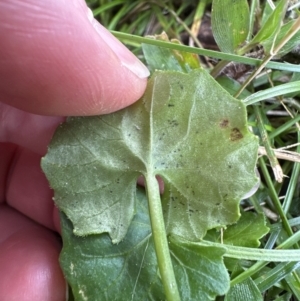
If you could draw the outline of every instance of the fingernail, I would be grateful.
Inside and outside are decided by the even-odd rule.
[[[101,37],[107,44],[110,48],[117,56],[120,60],[122,65],[129,69],[132,72],[140,78],[144,78],[148,77],[150,73],[146,66],[130,51],[116,38],[96,20],[94,19],[91,11],[89,11],[88,17],[92,24],[95,29]]]

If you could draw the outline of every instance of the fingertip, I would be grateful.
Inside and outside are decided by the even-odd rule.
[[[0,17],[8,27],[0,27],[0,34],[2,38],[2,46],[0,50],[0,99],[8,104],[32,113],[46,115],[89,115],[104,114],[124,108],[140,98],[146,87],[148,71],[137,58],[100,25],[93,19],[89,17],[88,9],[83,0],[71,1],[67,3],[63,1],[38,1],[30,0],[17,4],[0,3]]]
[[[97,21],[92,17],[91,23],[100,37],[106,44],[114,53],[120,60],[121,65],[128,69],[140,79],[144,79],[148,77],[150,73],[147,67],[130,51],[116,38],[106,29]]]

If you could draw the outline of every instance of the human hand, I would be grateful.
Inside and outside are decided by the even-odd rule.
[[[17,300],[24,301],[62,301],[66,299],[66,285],[58,263],[58,258],[61,246],[59,238],[55,231],[59,231],[59,223],[57,211],[52,201],[52,193],[40,168],[40,159],[44,154],[57,125],[68,115],[93,115],[107,113],[123,108],[140,98],[145,89],[148,70],[124,47],[93,19],[83,0],[51,0],[47,1],[33,0],[19,1],[0,1],[0,34],[1,38],[0,61],[0,194],[0,300],[5,301]]]

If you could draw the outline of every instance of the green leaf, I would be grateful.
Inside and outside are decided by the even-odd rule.
[[[262,26],[258,32],[255,36],[250,42],[249,44],[251,45],[255,45],[259,43],[261,43],[272,37],[274,39],[276,34],[277,34],[280,29],[282,21],[286,11],[287,4],[288,4],[286,0],[280,0],[273,12],[270,15],[267,20]]]
[[[146,197],[141,188],[137,190],[137,212],[124,239],[118,244],[113,244],[107,234],[95,235],[80,237],[73,234],[72,224],[63,213],[61,216],[62,226],[63,248],[60,259],[61,265],[68,282],[71,286],[76,301],[95,300],[165,300],[163,289],[158,271],[151,233]],[[195,300],[212,300],[218,295],[225,294],[229,288],[229,277],[222,259],[225,250],[221,247],[214,247],[192,246],[187,242],[171,237],[170,244],[170,250],[178,284],[180,289],[182,301]]]
[[[297,81],[293,81],[270,88],[264,89],[252,94],[247,97],[243,101],[245,105],[250,105],[269,98],[276,97],[280,95],[283,95],[295,92],[299,93],[300,89],[300,82],[299,80]]]
[[[276,41],[274,44],[274,37],[272,36],[268,39],[263,42],[262,41],[263,48],[264,46],[265,53],[269,53],[272,49],[272,47],[278,45],[278,44],[287,34],[295,23],[297,21],[293,20],[281,26],[279,33],[276,37]],[[289,40],[286,43],[280,50],[276,55],[276,57],[280,57],[292,51],[299,43],[300,35],[300,31],[299,31]]]
[[[212,20],[211,18],[213,35],[215,39],[217,44],[222,52],[230,53],[234,53],[237,48],[243,43],[244,43],[247,37],[249,29],[249,8],[247,0],[241,0],[237,1],[233,0],[213,0],[212,5]]]
[[[239,201],[258,181],[254,171],[258,146],[257,138],[248,131],[245,106],[225,92],[204,70],[196,70],[186,74],[175,72],[156,72],[149,82],[145,94],[141,100],[127,108],[112,114],[94,117],[79,117],[71,118],[58,129],[49,147],[48,153],[42,160],[42,166],[55,193],[54,199],[57,205],[73,221],[75,234],[80,235],[108,232],[114,243],[120,242],[125,236],[135,213],[135,192],[136,180],[141,174],[151,179],[158,175],[165,181],[165,193],[161,196],[167,232],[176,234],[190,240],[200,240],[209,229],[234,223],[239,217]]]
[[[182,294],[182,300],[199,300],[203,301],[215,299],[216,295],[223,295],[229,290],[229,276],[228,274],[222,258],[226,250],[221,247],[205,247],[189,243],[189,242],[178,237],[170,237],[170,250],[177,280],[180,286],[180,290]]]
[[[285,278],[285,280],[288,285],[290,289],[293,293],[296,299],[300,300],[299,282],[300,270],[300,268],[298,268],[292,273],[288,274]]]
[[[292,297],[292,293],[288,292],[286,293],[282,295],[281,295],[275,299],[273,300],[276,301],[290,301],[293,296]]]
[[[146,59],[149,70],[153,72],[156,70],[169,70],[178,71],[186,73],[190,71],[201,67],[199,58],[197,54],[190,53],[173,49],[159,47],[152,45],[143,43],[142,47],[145,59]],[[149,38],[156,39],[154,40],[169,42],[168,36],[164,33],[153,36],[149,36]],[[171,40],[175,44],[180,44],[179,40]]]
[[[259,239],[269,232],[269,228],[264,224],[266,224],[264,215],[250,212],[243,212],[240,218],[236,224],[231,225],[224,229],[222,235],[223,243],[227,245],[239,246],[244,247],[259,247],[260,243]],[[205,239],[216,242],[220,240],[220,231],[215,231],[217,230],[213,229],[206,234]]]
[[[95,300],[165,300],[163,289],[159,276],[156,257],[152,240],[147,204],[144,194],[139,190],[137,196],[137,212],[129,228],[125,238],[118,244],[113,244],[111,240],[107,234],[90,235],[85,237],[80,237],[73,234],[73,227],[71,221],[63,214],[61,214],[63,249],[60,258],[60,262],[66,278],[72,289],[76,301]]]
[[[274,10],[271,6],[269,2],[270,1],[266,1],[266,2],[263,9],[261,17],[260,26],[262,27],[267,21],[270,16],[273,12]]]
[[[300,73],[296,73],[295,71],[290,79],[290,82],[295,82],[300,80]],[[286,95],[286,97],[293,98],[298,95],[300,94],[300,91],[295,92],[291,93],[290,93]]]
[[[282,262],[277,265],[272,269],[255,280],[255,282],[260,291],[263,292],[265,291],[281,280],[285,278],[287,276],[292,272],[299,268],[300,264],[300,262]],[[299,279],[297,275],[297,281]],[[299,281],[298,284],[299,286]]]
[[[240,90],[241,86],[241,84],[235,80],[231,78],[224,76],[218,76],[216,80],[229,94],[233,96]],[[251,93],[246,89],[244,89],[238,98],[241,99],[243,99],[249,96],[251,96]]]
[[[223,240],[225,244],[246,247],[259,247],[260,243],[259,239],[261,238],[269,232],[269,228],[265,225],[266,223],[264,214],[257,214],[250,212],[244,212],[239,220],[236,224],[228,226],[224,231],[223,236]]]
[[[233,286],[228,293],[225,298],[225,301],[239,301],[243,300],[252,301],[261,301],[263,300],[261,292],[259,290],[254,282],[251,278],[248,278],[248,279],[244,281]]]

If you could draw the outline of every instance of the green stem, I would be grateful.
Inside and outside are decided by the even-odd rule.
[[[289,210],[291,206],[293,199],[295,191],[297,191],[297,187],[299,184],[298,185],[300,170],[300,164],[295,163],[293,169],[292,174],[290,178],[289,185],[286,194],[283,204],[283,209],[286,214]]]
[[[230,62],[225,60],[221,60],[223,61],[218,62],[218,64],[211,70],[210,75],[215,78],[220,74],[220,73]]]
[[[300,254],[299,250],[281,250],[284,248],[290,247],[299,238],[300,234],[295,234],[292,240],[291,238],[288,243],[284,243],[278,246],[275,250],[261,249],[234,246],[217,243],[212,242],[203,240],[201,242],[195,243],[196,245],[211,246],[220,247],[225,248],[226,252],[223,257],[226,257],[239,259],[254,260],[260,260],[252,266],[242,273],[231,280],[230,285],[231,287],[245,280],[249,277],[256,273],[271,262],[287,262],[292,261],[299,262]]]
[[[230,281],[230,287],[232,287],[237,284],[242,282],[253,275],[254,274],[261,270],[264,267],[269,264],[269,262],[265,262],[259,261],[261,262],[257,262],[245,271]]]
[[[256,16],[255,16],[257,8],[257,1],[251,1],[250,12],[250,18],[249,22],[250,26],[249,25],[249,30],[246,41],[247,41],[248,44],[251,40],[253,35],[254,29],[254,27]]]
[[[165,48],[188,52],[189,53],[195,53],[201,55],[229,61],[233,61],[251,65],[257,66],[263,62],[259,59],[256,59],[248,57],[231,54],[210,50],[183,45],[170,42],[162,41],[147,37],[142,37],[125,33],[115,31],[111,31],[112,34],[119,39],[124,41],[128,41],[147,44]],[[295,64],[290,64],[274,62],[268,62],[266,66],[269,68],[281,70],[285,70],[293,72],[300,72],[300,66]]]
[[[300,231],[299,231],[295,233],[287,239],[282,243],[281,242],[280,247],[277,247],[277,249],[285,249],[293,247],[300,239]]]
[[[159,186],[156,178],[153,173],[149,172],[145,177],[146,183],[146,188],[148,199],[152,232],[155,248],[159,269],[161,277],[165,292],[166,298],[169,301],[179,301],[181,300],[178,289],[171,259],[168,244],[164,222],[163,214],[159,190]]]
[[[263,175],[265,179],[267,185],[269,189],[269,194],[271,199],[272,199],[274,207],[275,207],[281,219],[284,228],[288,235],[288,236],[292,236],[293,232],[289,224],[286,216],[284,212],[276,191],[275,189],[272,181],[265,163],[263,158],[259,158],[259,165],[261,169]]]
[[[264,214],[264,212],[260,204],[258,199],[257,198],[255,193],[254,195],[249,198],[250,200],[250,201],[258,214]]]
[[[269,139],[267,131],[265,130],[263,116],[262,116],[260,108],[256,106],[254,106],[254,112],[255,112],[258,124],[258,127],[261,137],[262,144],[264,145],[266,152],[268,158],[272,168],[276,181],[280,182],[281,183],[283,179],[283,174],[282,169],[278,161],[274,151],[272,147],[270,139]]]
[[[203,240],[196,243],[188,242],[192,245],[211,246],[224,248],[227,252],[222,256],[231,258],[258,261],[263,261],[268,263],[271,262],[281,262],[296,261],[300,261],[300,250],[293,249],[285,250],[282,249],[283,245],[285,247],[290,246],[290,244],[295,242],[296,239],[299,239],[299,235],[295,235],[292,242],[290,239],[289,242],[284,244],[279,245],[275,250],[265,249],[261,249],[229,245]]]
[[[269,138],[272,139],[276,137],[285,131],[286,131],[290,130],[292,126],[296,123],[300,121],[300,115],[297,115],[297,116],[291,119],[285,123],[281,126],[272,131],[269,135]]]

